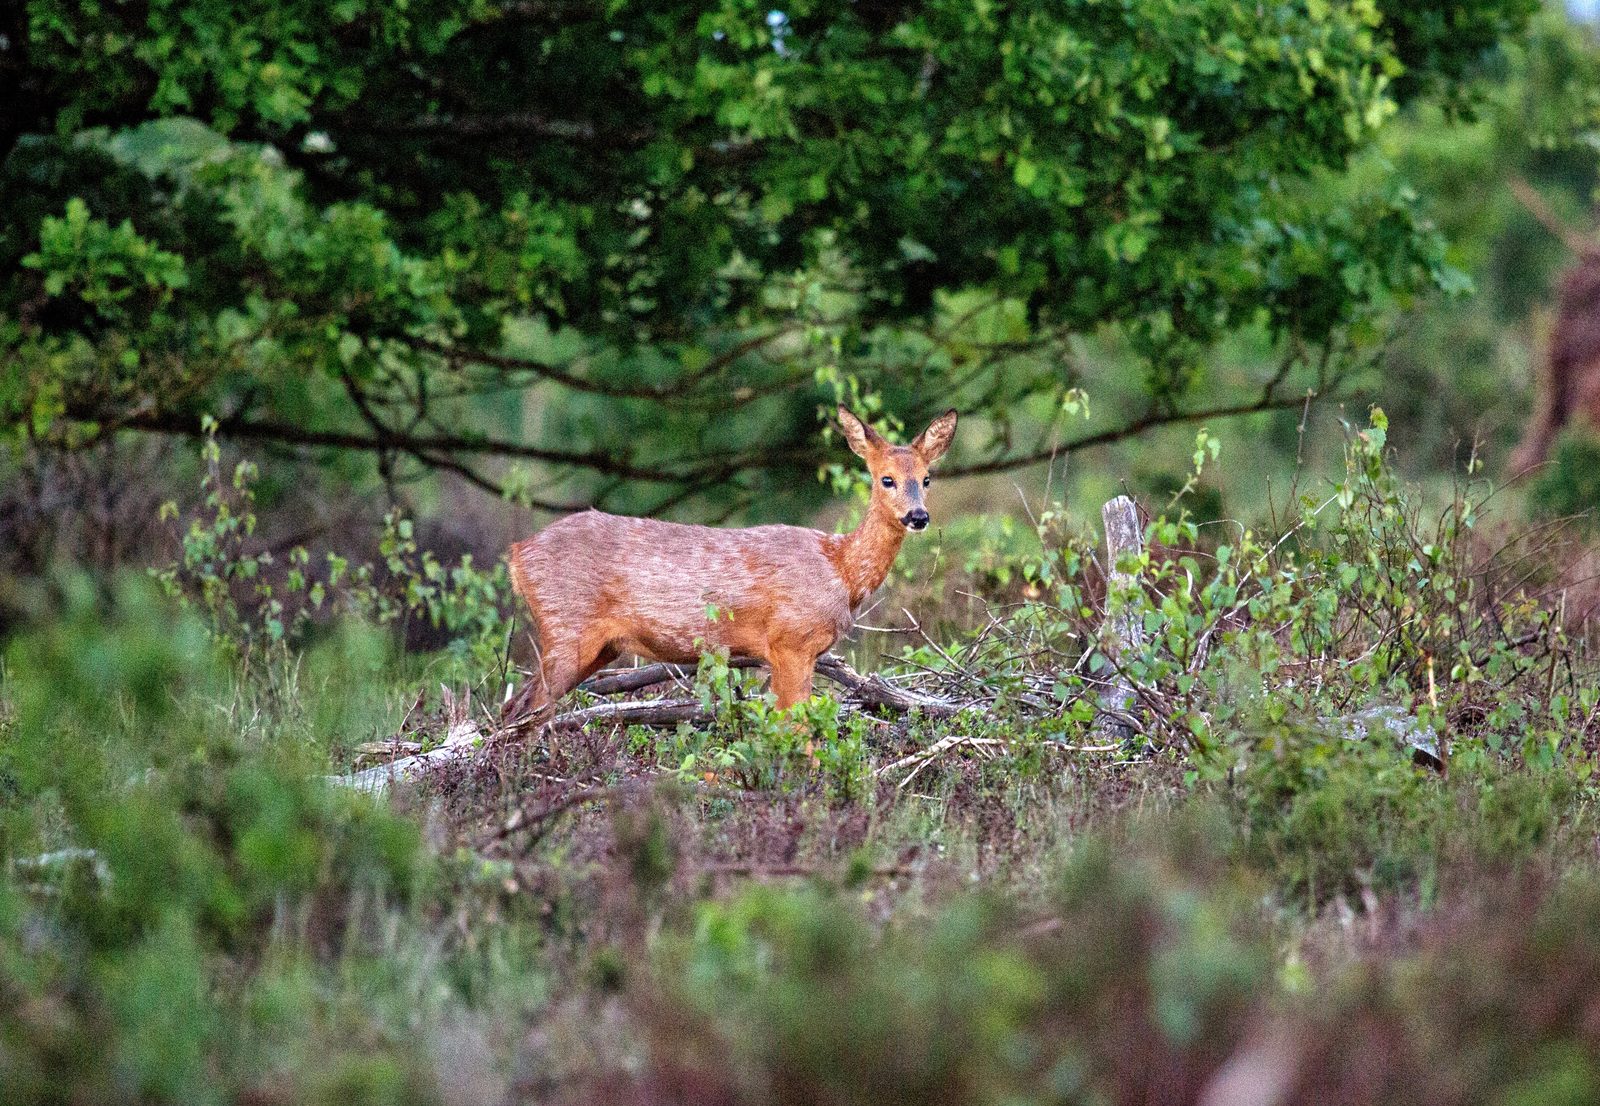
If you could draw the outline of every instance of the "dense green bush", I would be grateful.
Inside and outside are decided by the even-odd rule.
[[[335,973],[323,967],[315,985],[291,994],[285,972],[301,957],[357,971],[390,922],[420,911],[438,881],[422,855],[417,825],[365,796],[329,786],[315,771],[322,755],[284,733],[240,731],[240,695],[197,619],[177,613],[137,581],[118,591],[116,620],[103,626],[89,603],[80,603],[61,624],[13,641],[5,653],[3,694],[14,710],[0,725],[0,760],[10,784],[0,807],[0,840],[7,863],[0,877],[0,1083],[7,1102],[118,1100],[221,1102],[251,1087],[258,1075],[291,1080],[297,1101],[415,1101],[432,1079],[380,1030],[378,1017],[363,1014],[349,1032],[325,1038],[326,1052],[298,1071],[254,1072],[264,1053],[256,1035],[281,1043],[321,1030]]]
[[[757,889],[701,909],[693,930],[662,943],[654,985],[633,990],[629,1002],[635,1035],[627,1067],[602,1061],[559,1101],[713,1102],[746,1104],[918,1102],[1011,1104],[1234,1101],[1248,1089],[1279,1088],[1280,1101],[1371,1103],[1583,1102],[1600,1088],[1594,1062],[1600,896],[1591,874],[1553,883],[1544,876],[1465,875],[1432,914],[1415,916],[1404,949],[1377,943],[1314,978],[1282,968],[1276,934],[1249,902],[1249,882],[1228,884],[1218,843],[1227,831],[1206,818],[1184,818],[1164,831],[1146,823],[1143,838],[1088,842],[1068,865],[1044,916],[1024,921],[1000,902],[975,896],[876,934],[852,896],[834,891]]]
[[[1131,0],[1115,8],[1035,2],[985,9],[930,4],[617,3],[569,6],[495,0],[259,4],[216,0],[130,11],[56,0],[23,0],[5,12],[14,107],[0,136],[0,318],[0,439],[78,448],[112,433],[199,434],[204,417],[228,413],[220,432],[256,443],[361,451],[361,486],[435,471],[554,510],[575,502],[658,512],[683,504],[760,513],[817,503],[818,485],[796,477],[834,460],[816,435],[819,408],[854,398],[908,419],[956,402],[994,426],[985,452],[1008,466],[1043,460],[1064,396],[1083,379],[1134,385],[1136,407],[1104,410],[1108,433],[1208,409],[1298,407],[1302,392],[1354,374],[1401,303],[1467,286],[1415,190],[1383,155],[1391,121],[1406,105],[1480,100],[1475,78],[1519,36],[1537,0],[1254,4],[1235,0]],[[1265,334],[1278,379],[1213,372],[1216,342],[1243,333]],[[1078,356],[1077,341],[1116,328],[1127,356],[1104,366]]]
[[[1117,849],[1088,845],[1062,872],[1045,921],[1022,919],[996,899],[979,896],[949,904],[929,919],[905,919],[877,935],[847,893],[759,889],[700,908],[692,932],[664,945],[657,994],[640,1007],[651,1061],[638,1076],[609,1072],[600,1081],[613,1095],[630,1085],[648,1101],[671,1100],[671,1086],[695,1086],[706,1101],[762,1103],[996,1103],[1190,1100],[1236,1043],[1243,1015],[1271,971],[1264,931],[1232,894],[1203,886],[1201,878],[1222,861],[1213,849],[1199,848],[1180,871],[1157,849]],[[1203,845],[1205,834],[1193,831],[1183,844]]]
[[[207,419],[207,436],[200,450],[202,507],[173,534],[181,553],[175,561],[150,569],[167,594],[202,615],[215,643],[247,666],[285,657],[287,647],[305,644],[319,624],[345,617],[393,627],[415,621],[443,631],[452,668],[479,679],[503,674],[512,602],[505,563],[479,568],[468,554],[448,568],[430,550],[418,549],[413,520],[396,509],[385,514],[377,545],[378,561],[355,561],[330,551],[319,565],[303,545],[292,545],[278,557],[253,540],[257,525],[256,486],[260,474],[254,462],[240,461],[226,474],[214,420]],[[171,500],[160,508],[161,519],[178,523],[179,509]]]
[[[1339,895],[1422,892],[1429,899],[1453,867],[1466,871],[1547,869],[1577,850],[1595,828],[1592,795],[1565,770],[1512,770],[1499,766],[1442,780],[1434,770],[1417,764],[1411,750],[1385,739],[1353,740],[1347,731],[1282,723],[1257,735],[1246,763],[1235,773],[1224,793],[1240,827],[1239,856],[1291,897],[1313,908]]]
[[[1559,436],[1548,463],[1534,475],[1529,491],[1530,505],[1540,516],[1557,518],[1573,517],[1583,529],[1593,530],[1600,516],[1600,441],[1592,430],[1576,426]]]

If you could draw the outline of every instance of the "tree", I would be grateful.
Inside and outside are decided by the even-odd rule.
[[[789,5],[610,0],[155,0],[118,4],[31,0],[1,17],[0,100],[16,106],[0,130],[1,418],[22,439],[70,448],[117,433],[196,434],[209,414],[223,435],[286,446],[372,451],[385,473],[435,468],[550,508],[590,502],[663,512],[693,498],[729,510],[766,502],[820,462],[816,414],[839,398],[916,421],[952,403],[989,415],[996,434],[955,470],[1025,466],[1062,447],[1053,419],[1087,375],[1073,341],[1115,327],[1142,365],[1142,404],[1063,444],[1068,449],[1168,422],[1297,404],[1371,352],[1386,311],[1429,289],[1460,287],[1415,192],[1391,174],[1352,180],[1344,171],[1403,103],[1422,97],[1459,107],[1466,77],[1528,18],[1534,0],[1256,4],[1227,0],[824,2]],[[1276,368],[1244,393],[1207,394],[1204,353],[1221,335],[1258,327],[1281,354]],[[538,403],[543,433],[529,441],[504,414],[513,403]],[[1011,424],[1028,413],[1046,436],[1017,442]]]
[[[1600,166],[1593,135],[1600,118],[1600,46],[1593,27],[1571,20],[1559,5],[1550,5],[1510,47],[1482,91],[1469,126],[1451,120],[1429,106],[1409,113],[1385,138],[1397,169],[1430,199],[1429,210],[1451,247],[1452,260],[1471,275],[1477,293],[1416,312],[1386,350],[1376,398],[1406,442],[1405,461],[1414,473],[1451,469],[1469,446],[1479,445],[1491,468],[1514,473],[1513,446],[1536,433],[1540,385],[1559,320],[1545,313],[1555,309],[1564,268],[1594,249],[1595,204]]]

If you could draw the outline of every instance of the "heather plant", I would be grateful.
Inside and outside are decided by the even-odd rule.
[[[1355,741],[1334,726],[1291,722],[1261,723],[1248,732],[1248,755],[1226,782],[1208,789],[1222,798],[1238,828],[1236,856],[1274,883],[1287,901],[1313,910],[1343,896],[1417,894],[1429,903],[1454,870],[1542,871],[1565,864],[1594,827],[1593,793],[1573,772],[1495,763],[1443,779],[1432,769],[1418,764],[1409,749],[1388,741]]]
[[[1171,843],[1191,853],[1183,871],[1172,865],[1165,834],[1160,845],[1099,842],[1086,846],[1055,876],[1044,920],[1022,917],[996,896],[977,894],[943,905],[930,916],[873,926],[849,887],[782,890],[761,887],[697,908],[691,925],[660,943],[650,984],[635,993],[644,1052],[633,1072],[601,1064],[580,1093],[657,1101],[673,1087],[694,1087],[699,1100],[750,1103],[814,1102],[1023,1103],[1062,1101],[1184,1100],[1195,1096],[1236,1042],[1253,995],[1266,981],[1270,963],[1265,928],[1250,917],[1242,898],[1196,882],[1223,860],[1199,824],[1181,829]]]

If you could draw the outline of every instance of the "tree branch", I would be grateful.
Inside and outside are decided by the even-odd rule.
[[[412,348],[434,354],[452,362],[467,362],[506,370],[530,373],[576,391],[617,398],[668,399],[687,395],[698,385],[721,372],[737,360],[758,350],[780,337],[799,328],[799,323],[791,322],[780,325],[765,333],[742,340],[714,357],[699,369],[667,384],[629,386],[599,382],[575,374],[563,368],[536,359],[496,353],[409,335],[395,339]],[[721,396],[718,401],[725,402],[738,397]]]
[[[963,709],[960,705],[898,688],[876,674],[863,675],[837,654],[825,653],[816,662],[815,672],[846,688],[850,700],[862,706],[884,707],[902,714],[916,709],[935,717],[952,717]],[[579,690],[604,695],[637,690],[674,680],[693,679],[696,666],[657,662],[637,668],[606,672],[580,685]],[[556,717],[555,722],[569,720],[586,721],[614,716],[595,707]],[[729,668],[763,667],[761,660],[746,657],[732,657],[728,661]],[[620,704],[631,709],[642,709],[641,704]],[[681,705],[674,700],[663,705],[676,708]],[[647,719],[628,717],[628,721],[642,721]],[[674,714],[665,721],[678,721]]]
[[[1266,396],[1252,402],[1217,406],[1190,411],[1165,414],[1152,412],[1121,426],[1098,432],[1049,448],[1041,448],[1024,454],[941,468],[940,475],[945,478],[989,474],[1023,468],[1087,448],[1119,442],[1155,428],[1299,407],[1317,394],[1309,388],[1305,393],[1292,396]]]
[[[376,135],[403,135],[434,139],[459,140],[536,137],[561,139],[626,148],[636,146],[650,139],[655,132],[644,127],[613,134],[601,133],[592,122],[585,120],[555,119],[529,111],[495,115],[434,113],[394,122],[379,120],[343,121],[332,128],[334,134],[347,130]]]
[[[378,452],[392,449],[415,456],[461,453],[534,460],[586,469],[598,473],[654,483],[679,484],[707,477],[712,472],[722,472],[723,468],[678,471],[634,465],[606,453],[553,450],[494,438],[443,434],[415,435],[392,429],[367,433],[310,429],[268,419],[234,418],[219,421],[215,432],[221,437],[236,440],[266,442],[315,448],[331,448]],[[188,437],[205,436],[200,416],[166,412],[141,412],[118,421],[115,428]],[[99,421],[92,412],[68,411],[68,417],[88,421]]]
[[[1596,242],[1591,236],[1571,227],[1558,216],[1545,198],[1528,181],[1518,174],[1512,174],[1507,181],[1508,186],[1516,199],[1546,230],[1561,241],[1575,256],[1582,258],[1600,252],[1600,242]]]

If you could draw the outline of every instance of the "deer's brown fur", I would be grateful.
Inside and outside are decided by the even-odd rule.
[[[839,418],[850,448],[866,461],[872,476],[872,498],[865,518],[853,532],[838,535],[787,525],[724,529],[613,515],[594,510],[567,516],[509,550],[513,587],[529,606],[539,636],[539,669],[511,711],[517,714],[541,712],[595,671],[624,654],[687,664],[709,649],[761,660],[769,665],[779,708],[810,697],[815,660],[851,628],[859,606],[885,579],[908,529],[927,525],[922,491],[930,466],[948,449],[958,418],[953,410],[939,417],[909,446],[894,446],[841,406]]]

